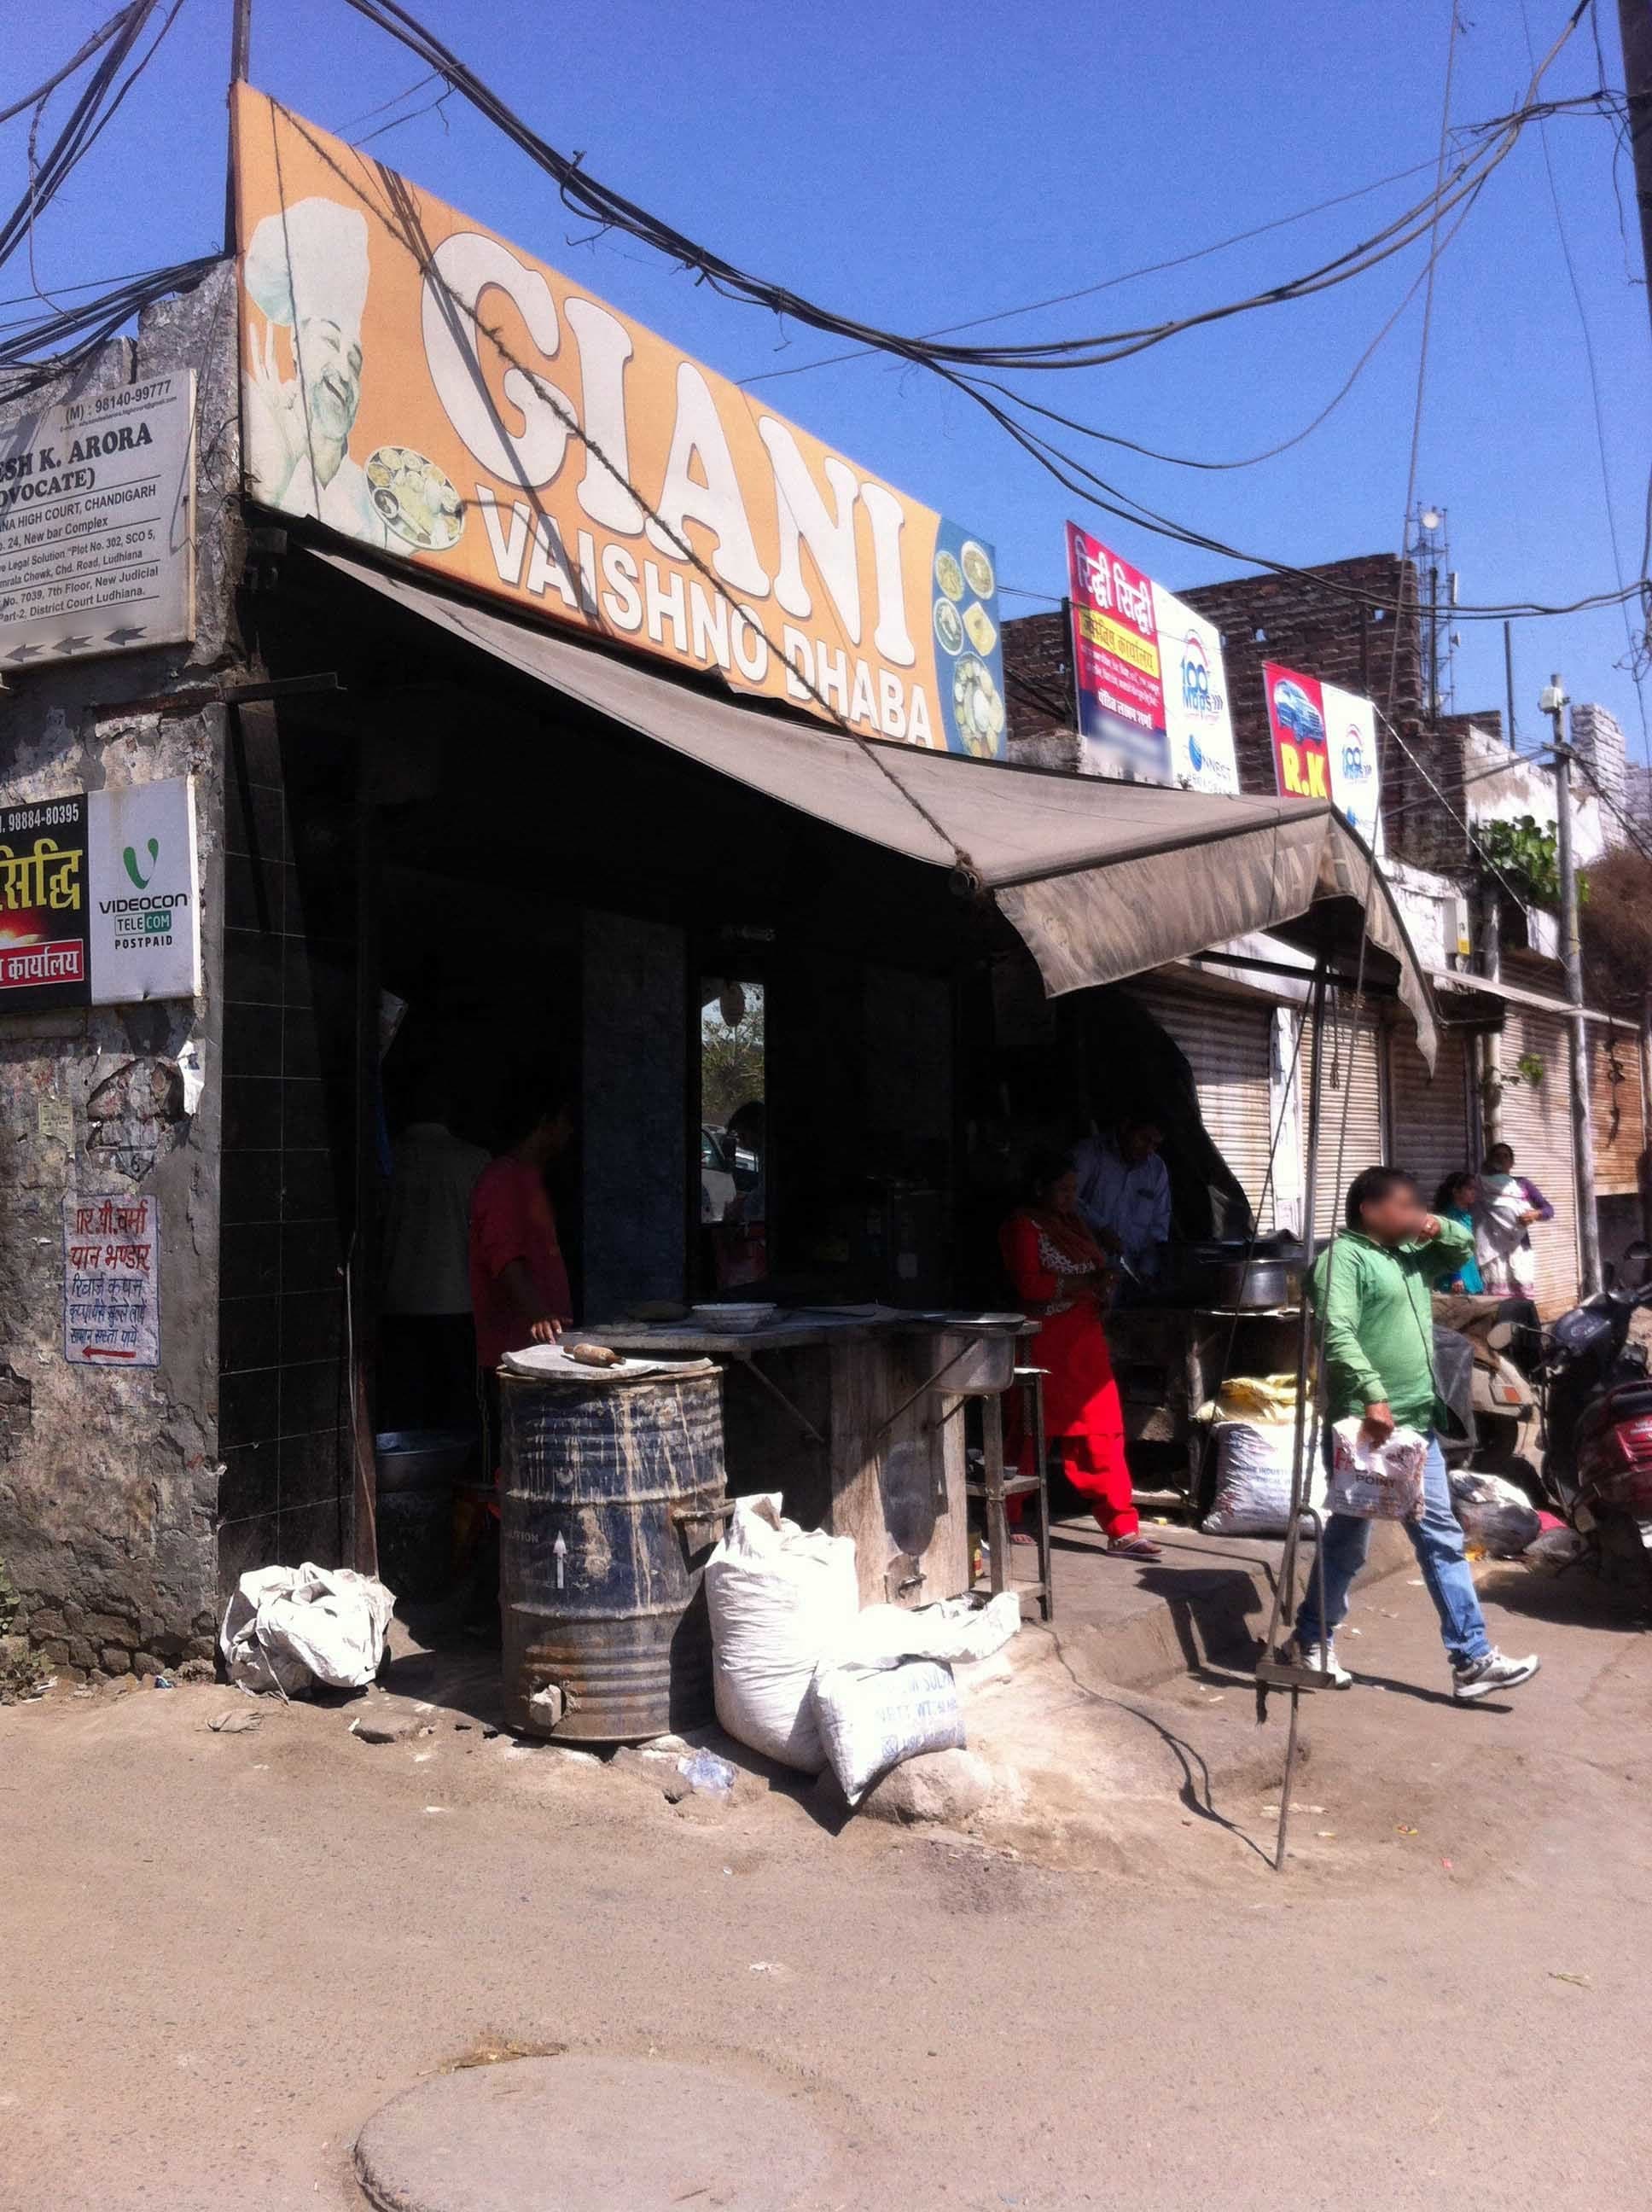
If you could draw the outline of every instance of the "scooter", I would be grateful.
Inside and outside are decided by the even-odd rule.
[[[1467,1341],[1472,1356],[1471,1404],[1473,1419],[1468,1431],[1474,1468],[1507,1478],[1525,1492],[1534,1505],[1546,1504],[1543,1412],[1537,1387],[1509,1354],[1517,1332],[1508,1318],[1505,1300],[1490,1294],[1436,1293],[1432,1301],[1436,1332],[1436,1352],[1444,1352],[1438,1332],[1449,1330]]]
[[[1652,1304],[1652,1250],[1637,1244],[1625,1257],[1634,1279],[1597,1293],[1561,1317],[1545,1332],[1542,1376],[1547,1447],[1545,1472],[1551,1492],[1570,1525],[1588,1540],[1605,1575],[1631,1580],[1652,1599],[1652,1385],[1646,1346],[1627,1341],[1636,1310]]]

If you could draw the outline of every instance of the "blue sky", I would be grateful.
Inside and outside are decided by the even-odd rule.
[[[601,9],[418,0],[428,21],[544,134],[610,184],[739,263],[866,321],[920,331],[1130,271],[1433,158],[1449,22],[1445,0],[1364,0],[1358,8],[1256,0],[1242,12],[1219,0],[1169,0],[1157,9],[849,0],[813,8],[618,0]],[[1446,508],[1466,601],[1568,600],[1615,580],[1582,337],[1534,128],[1494,178],[1439,268],[1418,491]],[[997,542],[1003,580],[1053,600],[1062,590],[1062,522],[1071,513],[1175,589],[1234,572],[1232,565],[1082,508],[966,401],[921,373],[874,359],[760,385],[766,398],[820,436]],[[1364,280],[1181,338],[1120,367],[1037,380],[1035,395],[1108,430],[1200,457],[1243,455],[1295,434],[1329,398],[1422,265],[1417,247]],[[229,0],[187,0],[174,32],[112,126],[37,229],[34,269],[43,287],[127,272],[210,249],[221,238]],[[1209,476],[1095,448],[1100,468],[1141,499],[1226,541],[1303,565],[1399,543],[1421,328],[1418,300],[1327,424],[1297,449],[1257,468]],[[373,151],[738,379],[811,360],[837,347],[712,294],[626,238],[587,239],[541,174],[456,100],[374,140]],[[1613,191],[1611,127],[1595,118],[1552,121],[1548,144],[1594,345],[1624,574],[1635,575],[1644,525],[1652,350],[1627,162],[1620,169],[1627,243]],[[1422,175],[1189,266],[998,327],[1016,339],[1160,320],[1276,283],[1376,229],[1427,187]],[[349,138],[385,120],[366,113],[417,78],[417,63],[333,0],[254,0],[253,82]],[[1536,738],[1535,692],[1554,666],[1576,697],[1602,700],[1642,745],[1621,616],[1614,611],[1516,626],[1515,666],[1521,739]],[[1452,117],[1467,124],[1514,106],[1528,74],[1521,0],[1475,0],[1458,48]],[[46,0],[9,22],[8,88],[43,77],[107,12],[113,0]],[[1502,702],[1501,629],[1465,623],[1455,674],[1460,708]],[[1587,21],[1548,79],[1556,94],[1591,89],[1600,72]],[[0,129],[5,204],[24,187],[27,118]],[[1564,0],[1525,0],[1540,49],[1564,19]],[[1613,9],[1600,26],[1609,82],[1621,82]],[[21,256],[3,272],[8,296],[29,282]]]

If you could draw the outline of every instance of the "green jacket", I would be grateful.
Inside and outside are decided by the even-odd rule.
[[[1386,1400],[1397,1423],[1421,1429],[1439,1425],[1444,1418],[1434,1371],[1430,1288],[1434,1279],[1474,1253],[1473,1232],[1457,1222],[1442,1218],[1436,1238],[1388,1249],[1359,1231],[1345,1231],[1315,1262],[1310,1279],[1310,1297],[1323,1328],[1323,1386],[1328,1418],[1333,1421],[1364,1412],[1368,1404]]]

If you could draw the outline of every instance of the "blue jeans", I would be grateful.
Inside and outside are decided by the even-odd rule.
[[[1420,1522],[1404,1522],[1440,1621],[1442,1640],[1453,1667],[1463,1668],[1482,1658],[1492,1648],[1466,1556],[1463,1534],[1452,1507],[1446,1465],[1435,1434],[1430,1431],[1424,1473],[1425,1510]],[[1351,1586],[1367,1558],[1371,1523],[1364,1518],[1333,1514],[1326,1520],[1321,1559],[1309,1565],[1305,1595],[1296,1621],[1296,1636],[1305,1644],[1328,1640],[1346,1616]],[[1324,1622],[1319,1614],[1321,1566],[1323,1577]],[[1325,1441],[1328,1458],[1331,1438],[1327,1424]]]

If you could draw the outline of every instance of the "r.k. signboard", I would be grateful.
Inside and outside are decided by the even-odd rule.
[[[1271,663],[1264,664],[1264,683],[1275,756],[1277,786],[1281,795],[1329,800],[1373,851],[1380,849],[1381,829],[1375,714],[1371,702],[1303,673]]]
[[[1067,526],[1067,556],[1078,719],[1086,773],[1231,795],[1239,787],[1219,632],[1165,588],[1071,523]]]
[[[0,808],[0,1012],[54,1006],[108,1005],[196,996],[199,989],[199,896],[192,779],[185,777],[120,789],[72,794]]]
[[[243,83],[232,105],[241,283],[243,449],[249,495],[264,507],[318,522],[428,574],[795,706],[863,735],[993,758],[1006,752],[996,568],[990,544],[833,450],[560,272]]]

